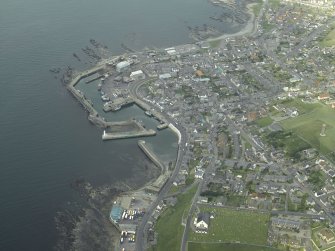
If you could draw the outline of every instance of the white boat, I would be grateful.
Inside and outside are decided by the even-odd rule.
[[[102,95],[101,98],[103,101],[108,101],[111,99],[106,95]]]

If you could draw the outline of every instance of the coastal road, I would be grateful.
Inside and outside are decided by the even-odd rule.
[[[166,118],[167,122],[172,124],[179,130],[180,134],[180,142],[178,148],[177,158],[174,170],[171,176],[163,186],[158,194],[157,198],[151,205],[147,211],[144,215],[138,227],[137,231],[136,244],[135,242],[136,251],[144,251],[147,245],[146,240],[146,235],[148,228],[147,224],[158,205],[163,199],[166,195],[170,189],[179,172],[181,166],[182,160],[185,154],[186,149],[187,135],[186,130],[178,124],[171,118],[165,113],[159,112]],[[152,107],[152,104],[148,104],[145,100],[144,101],[138,93],[139,88],[148,81],[148,79],[132,85],[129,89],[131,94],[135,97],[139,99]]]

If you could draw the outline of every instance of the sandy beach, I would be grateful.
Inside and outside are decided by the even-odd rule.
[[[243,29],[235,33],[229,34],[224,34],[218,37],[207,39],[208,43],[210,41],[212,41],[220,40],[232,37],[241,36],[250,35],[256,32],[257,28],[257,21],[252,8],[254,8],[252,7],[258,3],[251,3],[247,5],[248,12],[251,16],[246,25]]]

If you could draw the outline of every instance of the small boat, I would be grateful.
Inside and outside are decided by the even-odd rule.
[[[101,98],[103,101],[108,101],[111,99],[106,95],[102,95]]]
[[[145,111],[145,114],[150,117],[152,116],[152,113],[149,111]]]

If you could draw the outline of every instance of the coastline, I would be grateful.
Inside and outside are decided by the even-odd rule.
[[[157,197],[151,201],[147,208],[147,214],[143,216],[143,220],[138,224],[139,231],[143,231],[148,220],[152,212],[156,207],[160,200],[161,194],[163,194],[171,188],[172,182],[179,170],[182,157],[182,150],[180,146],[185,145],[186,141],[186,135],[180,132],[184,130],[172,120],[172,118],[164,116],[163,114],[159,113],[166,121],[169,121],[168,126],[177,136],[178,140],[177,159],[176,157],[174,168],[171,172],[169,172],[163,185],[161,186],[156,195]],[[99,117],[99,115],[90,103],[81,92],[75,89],[75,85],[82,79],[95,72],[97,72],[105,69],[108,64],[112,60],[106,59],[97,63],[97,65],[83,72],[79,72],[77,76],[73,76],[68,85],[68,90],[73,94],[74,98],[80,102],[90,115]],[[238,32],[230,34],[222,34],[221,36],[204,40],[204,42],[207,42],[220,40],[220,42],[225,39],[234,37],[252,35],[257,31],[257,19],[252,8],[256,3],[251,3],[247,5],[247,7],[250,17],[246,25]],[[119,199],[125,196],[135,197],[136,194],[145,192],[149,187],[156,183],[163,183],[159,180],[168,173],[161,171],[158,177],[149,180],[139,188],[121,192],[115,196],[112,200]],[[135,97],[149,106],[137,93],[137,87],[135,93]],[[116,238],[117,241],[111,245],[113,248],[118,245],[119,240]],[[115,226],[114,227],[119,231],[121,230]]]
[[[247,11],[250,16],[250,17],[246,25],[239,31],[235,33],[227,34],[222,34],[221,36],[213,38],[210,38],[205,41],[209,42],[214,41],[221,40],[234,37],[243,36],[253,35],[257,30],[257,19],[253,11],[252,7],[258,3],[250,3],[246,5]]]

